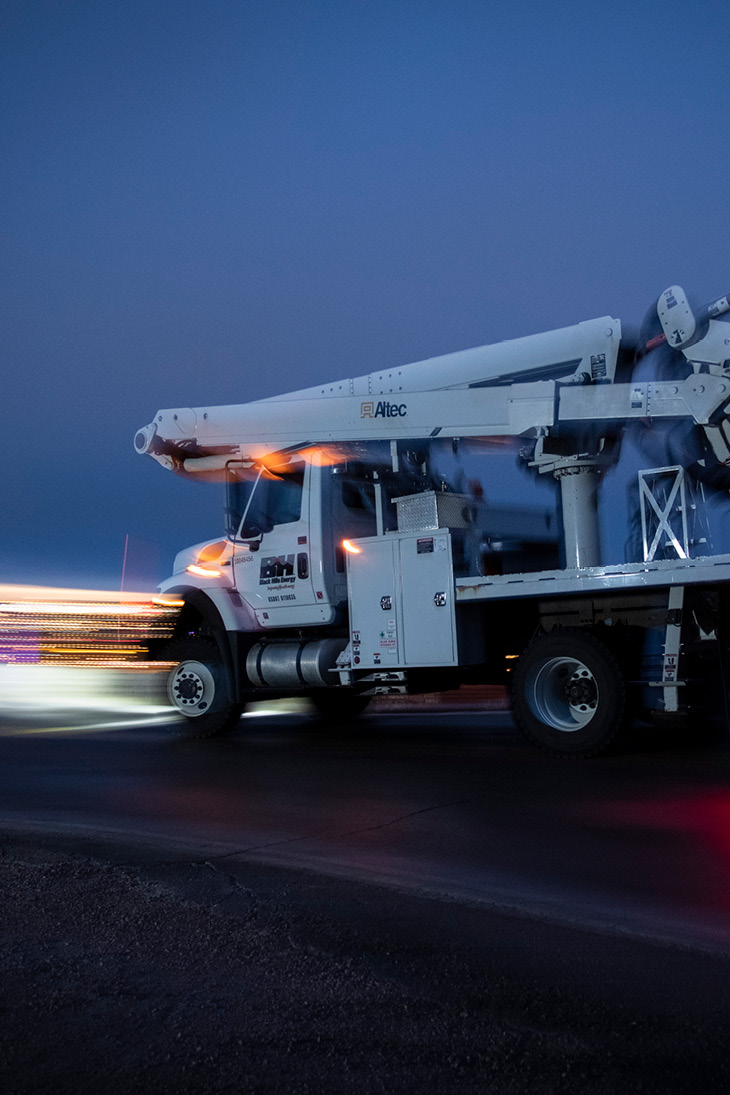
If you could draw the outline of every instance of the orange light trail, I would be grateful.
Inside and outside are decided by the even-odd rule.
[[[156,604],[149,593],[121,594],[107,591],[49,589],[1,585],[0,590],[0,661],[10,664],[31,664],[123,667],[144,657],[152,641],[165,641],[172,637],[179,606],[164,601]]]

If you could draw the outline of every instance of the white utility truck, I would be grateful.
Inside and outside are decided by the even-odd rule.
[[[712,694],[723,706],[730,586],[730,554],[712,554],[703,522],[704,493],[727,494],[730,476],[730,297],[693,310],[680,286],[662,292],[637,347],[622,346],[620,321],[607,317],[240,405],[162,410],[135,435],[135,450],[185,478],[226,481],[227,534],[181,552],[161,590],[181,606],[174,640],[155,655],[171,665],[167,693],[189,736],[204,737],[232,727],[249,699],[306,695],[324,716],[348,719],[379,694],[431,692],[470,682],[510,684],[515,720],[533,742],[559,755],[590,755],[603,749],[629,720],[649,713],[661,721],[688,711],[706,712]],[[438,463],[498,446],[515,446],[526,473],[551,480],[557,503],[551,512],[489,502],[490,491],[471,478],[443,476]],[[627,431],[653,456],[653,465],[639,471],[633,493],[635,558],[602,565],[597,500],[606,471],[616,463]]]

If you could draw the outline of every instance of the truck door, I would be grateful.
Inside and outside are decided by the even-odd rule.
[[[234,556],[234,575],[239,594],[254,610],[260,627],[302,626],[329,621],[330,608],[314,590],[310,515],[311,483],[313,468],[300,457],[294,457],[279,465],[261,468],[237,533]]]

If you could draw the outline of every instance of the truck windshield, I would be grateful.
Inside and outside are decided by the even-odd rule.
[[[258,473],[258,469],[250,468],[228,472],[226,480],[225,529],[228,536],[234,537],[240,526],[243,515],[246,510]]]
[[[264,468],[246,469],[245,476],[237,475],[237,479],[229,485],[228,526],[242,539],[259,535],[279,525],[295,522],[301,519],[305,469],[305,462],[298,460],[285,467],[277,466],[275,470]]]

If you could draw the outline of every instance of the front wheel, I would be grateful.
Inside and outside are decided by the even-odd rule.
[[[162,651],[162,660],[174,663],[167,678],[167,696],[172,707],[179,717],[172,729],[183,737],[194,740],[224,733],[238,725],[243,705],[233,702],[229,685],[217,645],[213,641],[199,637],[175,641]]]
[[[513,713],[518,726],[531,741],[546,750],[560,756],[588,757],[605,749],[623,726],[626,706],[624,680],[618,664],[609,650],[592,635],[576,631],[565,631],[538,636],[520,657],[513,679]]]

